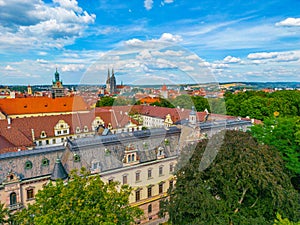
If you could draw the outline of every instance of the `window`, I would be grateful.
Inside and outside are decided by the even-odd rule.
[[[140,181],[140,172],[136,172],[136,182]]]
[[[131,160],[130,154],[129,156],[128,154],[128,158],[127,162],[129,163]]]
[[[42,146],[42,141],[38,141],[38,145],[41,146]]]
[[[61,133],[61,131],[57,131],[57,134],[60,135]]]
[[[49,145],[49,140],[46,140],[46,145]]]
[[[127,184],[128,180],[127,182],[127,175],[123,175],[123,185]]]
[[[148,187],[147,191],[148,195],[148,198],[152,196],[152,187]]]
[[[49,160],[46,158],[45,157],[42,161],[42,166],[49,166]]]
[[[169,169],[171,174],[174,170],[174,165],[172,164],[170,164],[170,168]]]
[[[162,194],[163,192],[163,183],[160,183],[159,186],[159,194]]]
[[[27,192],[27,200],[33,199],[34,197],[34,191],[31,187],[31,189],[28,189]]]
[[[88,127],[86,126],[84,126],[84,132],[88,132]]]
[[[56,144],[56,139],[52,139],[52,144]]]
[[[152,178],[152,169],[148,169],[148,179]]]
[[[108,182],[110,185],[113,181],[113,178],[109,178]]]
[[[66,134],[69,132],[66,130],[64,130],[63,133]]]
[[[76,154],[75,153],[73,157],[74,161],[75,162],[80,162],[80,156]]]
[[[148,207],[148,213],[151,213],[152,211],[152,204],[149,204]]]
[[[135,161],[135,156],[136,155],[132,154],[131,159],[133,161]]]
[[[139,201],[141,196],[140,195],[140,190],[138,190],[135,192],[136,200],[137,201]]]
[[[26,161],[25,165],[25,169],[31,169],[32,167],[32,162],[28,160],[29,161]]]
[[[46,135],[45,131],[42,131],[40,136],[41,138],[46,137]]]
[[[172,189],[174,184],[172,179],[169,183],[169,188]]]
[[[162,176],[163,174],[163,166],[160,166],[159,169],[159,176]]]
[[[15,192],[12,192],[10,195],[10,205],[15,205],[17,202],[17,197]]]
[[[64,138],[61,138],[61,142],[64,142]]]

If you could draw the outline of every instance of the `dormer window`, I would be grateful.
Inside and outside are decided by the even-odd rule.
[[[41,138],[45,138],[46,136],[46,132],[44,131],[42,131],[40,135]]]
[[[160,147],[158,149],[158,156],[160,156],[164,155],[164,148]]]
[[[80,162],[80,156],[76,154],[74,154],[73,158],[74,162]]]
[[[49,166],[49,160],[46,158],[45,157],[42,161],[42,166]]]
[[[110,155],[111,153],[111,151],[109,149],[105,148],[105,155]]]
[[[164,139],[164,141],[165,145],[169,145],[170,143],[168,139]]]
[[[32,169],[32,162],[28,160],[29,161],[26,161],[25,165],[25,169]]]
[[[76,127],[76,133],[80,133],[80,128],[78,127]]]
[[[86,126],[84,126],[84,132],[88,132],[88,127]]]

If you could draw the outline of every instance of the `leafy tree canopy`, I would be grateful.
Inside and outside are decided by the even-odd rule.
[[[134,219],[142,214],[141,210],[135,207],[131,207],[129,204],[129,196],[132,190],[127,186],[117,187],[117,183],[105,184],[100,178],[100,176],[90,176],[86,170],[83,168],[78,176],[74,170],[71,174],[71,179],[66,185],[62,180],[58,181],[54,184],[50,182],[44,189],[38,192],[36,196],[36,202],[23,210],[16,215],[16,224],[38,224],[43,225],[54,224],[68,224],[72,225],[93,224],[103,224],[107,225],[120,224],[129,224],[133,223]]]
[[[170,193],[170,198],[162,203],[162,213],[168,212],[170,220],[173,224],[251,224],[273,224],[277,212],[281,214],[284,218],[288,218],[292,221],[299,221],[300,215],[299,195],[294,189],[287,174],[285,172],[283,161],[277,152],[272,150],[268,146],[258,144],[250,133],[245,133],[237,131],[224,131],[214,136],[209,140],[205,140],[201,142],[196,146],[190,146],[184,150],[178,163],[178,168],[176,174],[177,179],[176,186]],[[203,162],[207,162],[209,166],[203,170],[201,166]],[[218,151],[216,157],[212,154]],[[221,147],[217,148],[220,143]]]
[[[300,117],[291,117],[289,118],[285,117],[281,117],[277,118],[273,117],[271,118],[265,119],[264,124],[251,127],[251,133],[260,143],[265,144],[271,146],[275,148],[275,150],[279,151],[281,155],[285,162],[286,167],[293,173],[291,174],[296,174],[300,175],[300,143],[298,142],[300,139]]]
[[[247,116],[254,118],[263,120],[266,118],[273,116],[274,112],[279,112],[279,115],[284,117],[287,116],[300,116],[300,92],[292,90],[285,90],[281,91],[277,91],[272,93],[267,93],[260,91],[252,91],[240,92],[236,94],[233,94],[229,92],[224,93],[225,99],[228,116],[229,115],[246,117]]]

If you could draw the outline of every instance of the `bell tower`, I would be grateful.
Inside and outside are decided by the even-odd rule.
[[[57,70],[57,69],[56,67],[56,71],[54,75],[54,79],[52,83],[53,83],[52,86],[52,97],[54,98],[58,97],[62,97],[66,96],[64,94],[64,88],[61,80],[60,79],[59,74]]]

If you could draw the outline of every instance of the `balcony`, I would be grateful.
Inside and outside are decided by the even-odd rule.
[[[22,203],[18,203],[10,205],[9,204],[8,209],[11,211],[20,209],[24,207]]]

